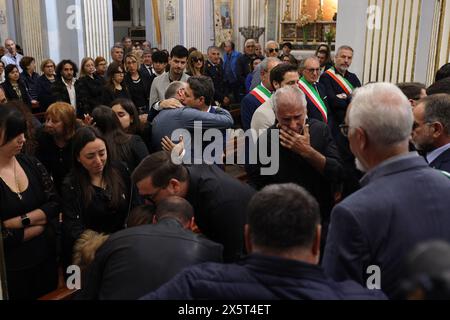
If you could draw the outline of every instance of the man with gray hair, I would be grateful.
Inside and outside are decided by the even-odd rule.
[[[261,169],[266,167],[259,158],[257,167],[251,169],[250,175],[252,183],[258,190],[268,185],[282,183],[295,183],[305,188],[315,197],[319,204],[321,212],[324,237],[322,243],[325,241],[329,219],[329,215],[334,205],[334,190],[341,180],[342,169],[340,157],[328,127],[325,123],[314,119],[308,119],[305,95],[297,86],[286,86],[277,90],[272,97],[273,104],[277,122],[274,126],[261,135],[258,141],[258,149],[264,148],[267,144],[267,150],[274,150],[271,145],[273,135],[279,134],[279,171],[273,175],[263,175]]]
[[[277,58],[279,55],[279,45],[276,41],[271,40],[266,43],[265,48],[265,54],[267,58]],[[255,69],[253,73],[253,78],[251,83],[250,90],[252,90],[258,86],[260,84],[261,80],[261,67],[259,64]]]
[[[413,128],[412,139],[415,145],[416,149],[425,153],[426,159],[430,166],[436,169],[442,170],[450,173],[450,95],[446,94],[435,94],[420,100],[413,110],[414,118],[414,124]]]
[[[240,56],[237,60],[236,67],[236,74],[240,85],[242,97],[246,94],[245,86],[245,82],[246,78],[251,71],[250,67],[253,60],[256,56],[255,52],[256,46],[256,41],[253,39],[249,39],[245,41],[244,50],[244,54]]]
[[[350,72],[349,69],[351,67],[354,51],[350,46],[344,45],[338,48],[335,58],[335,65],[322,74],[320,78],[320,83],[325,87],[329,108],[328,114],[332,121],[331,130],[344,164],[345,171],[345,178],[343,190],[343,197],[348,195],[359,189],[359,185],[358,181],[361,177],[361,173],[357,171],[354,165],[355,159],[349,148],[348,141],[340,132],[339,127],[345,120],[345,115],[349,104],[350,104],[353,91],[362,85],[356,74]]]
[[[272,57],[264,60],[260,65],[261,66],[260,71],[261,75],[260,79],[262,80],[258,86],[245,96],[241,103],[241,114],[242,126],[244,130],[248,130],[250,128],[253,115],[259,107],[270,99],[272,95],[272,91],[274,90],[270,81],[270,71],[282,62],[277,58]]]
[[[357,166],[363,171],[367,173],[361,181],[362,188],[339,204],[333,209],[323,262],[324,270],[336,280],[351,279],[373,288],[381,288],[389,297],[394,298],[399,294],[399,280],[404,272],[404,255],[418,243],[432,239],[439,239],[450,241],[450,214],[450,180],[440,172],[429,167],[422,157],[407,151],[413,123],[413,116],[410,104],[404,94],[394,84],[384,83],[375,83],[356,90],[351,104],[347,112],[346,123],[341,126],[342,133],[348,137],[351,149],[357,160]]]
[[[220,104],[220,106],[230,106],[230,100],[227,94],[224,81],[224,74],[223,63],[220,52],[219,48],[215,46],[210,46],[207,51],[208,60],[206,62],[205,75],[210,77],[213,80],[215,93],[214,96],[214,100]]]
[[[124,64],[124,55],[125,53],[123,45],[120,42],[115,44],[114,45],[111,49],[111,54],[112,62],[116,62],[120,64],[123,68]]]
[[[326,123],[331,127],[332,119],[329,108],[326,90],[324,86],[318,82],[320,74],[320,64],[319,60],[316,56],[312,56],[305,59],[303,63],[303,74],[299,81],[299,86],[305,95],[307,100],[308,117],[313,118]]]

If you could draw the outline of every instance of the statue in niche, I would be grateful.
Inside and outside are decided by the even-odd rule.
[[[169,0],[169,1],[166,8],[166,19],[170,21],[175,20],[175,9],[173,5],[171,0]]]

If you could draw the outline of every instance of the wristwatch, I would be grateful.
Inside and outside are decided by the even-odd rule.
[[[21,220],[23,228],[24,227],[28,227],[31,223],[31,221],[29,217],[25,214],[21,216]]]

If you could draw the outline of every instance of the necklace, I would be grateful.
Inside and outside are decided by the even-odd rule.
[[[22,200],[23,199],[21,194],[20,191],[19,181],[18,180],[16,170],[16,159],[14,159],[13,170],[14,168],[14,177],[17,191],[15,192],[20,200]]]

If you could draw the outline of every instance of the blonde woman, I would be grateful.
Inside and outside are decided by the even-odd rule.
[[[141,114],[146,112],[149,105],[149,95],[151,84],[147,77],[144,77],[139,70],[141,66],[140,59],[133,53],[128,53],[125,58],[125,65],[126,71],[124,82],[129,91],[131,99]]]
[[[77,102],[78,106],[79,114],[90,114],[95,107],[101,104],[101,100],[102,90],[105,83],[104,79],[97,74],[96,75],[95,59],[87,57],[82,60],[80,68],[80,77],[78,81],[78,87],[79,93],[77,96]]]

